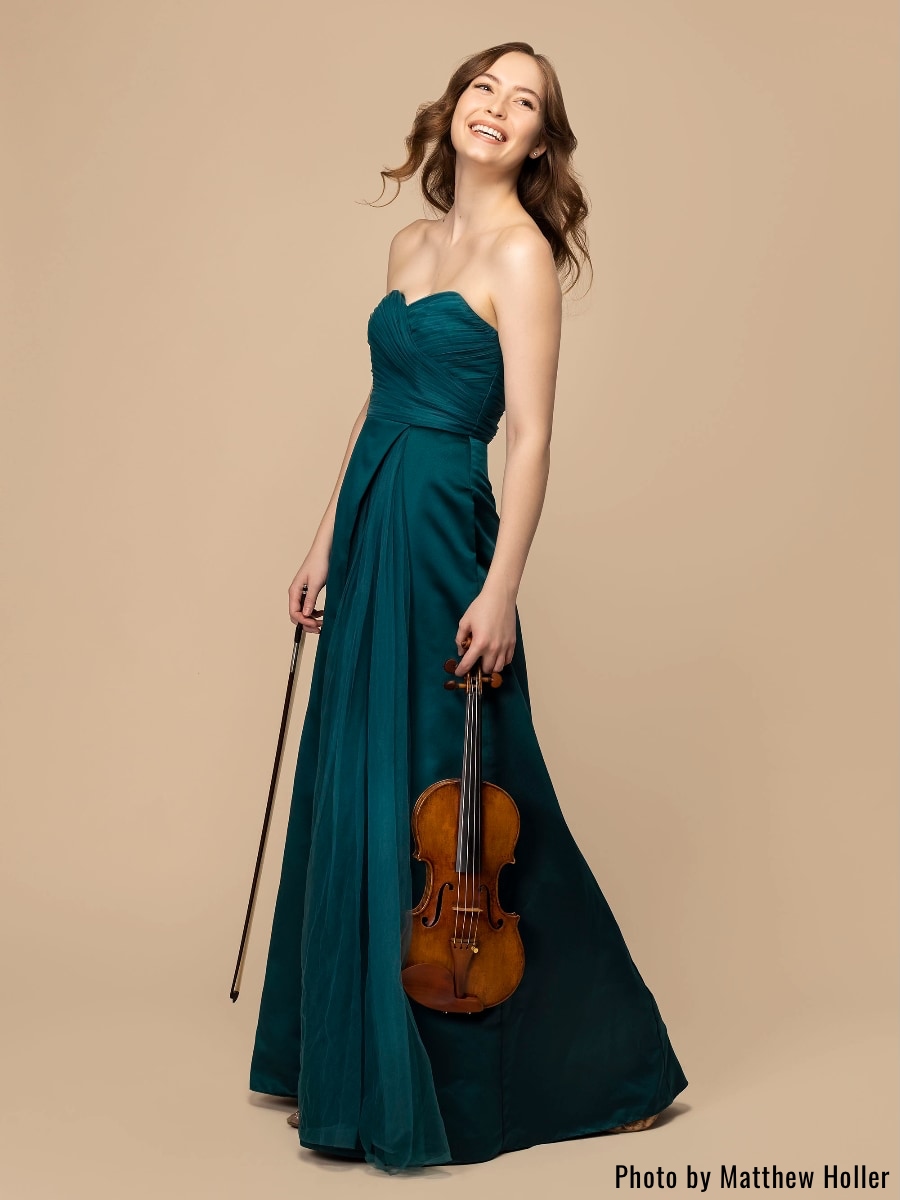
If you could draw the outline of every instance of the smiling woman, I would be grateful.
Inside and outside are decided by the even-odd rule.
[[[546,490],[561,327],[561,274],[578,274],[588,256],[583,222],[588,208],[570,160],[575,143],[554,69],[526,43],[508,43],[477,54],[458,67],[440,100],[420,107],[407,142],[408,160],[382,177],[406,180],[422,165],[422,192],[441,216],[416,221],[395,234],[388,254],[387,289],[368,317],[373,387],[353,427],[337,482],[310,550],[289,588],[289,618],[319,638],[301,741],[250,1075],[250,1089],[299,1101],[292,1122],[307,1149],[366,1160],[382,1170],[485,1161],[505,1151],[597,1133],[647,1129],[687,1084],[654,999],[636,967],[602,891],[566,824],[535,733],[516,597]],[[418,839],[424,802],[439,784],[449,806],[442,846],[448,865],[437,912],[424,907],[436,871]],[[492,939],[506,921],[517,924],[509,953],[515,979],[501,998],[486,982]],[[507,445],[500,516],[488,474],[487,449],[505,414]],[[496,852],[497,794],[506,792],[510,844]],[[417,949],[425,929],[444,938],[437,957],[422,959]],[[327,606],[314,608],[327,579]],[[460,688],[442,686],[449,668]]]

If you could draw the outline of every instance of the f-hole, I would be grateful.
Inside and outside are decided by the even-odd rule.
[[[438,893],[435,914],[433,921],[428,921],[427,917],[423,915],[421,922],[424,927],[432,927],[437,924],[440,918],[443,905],[443,894],[446,888],[452,888],[452,881],[445,881]]]
[[[492,914],[491,897],[489,890],[485,884],[481,884],[480,889],[484,897],[484,909],[491,928],[498,930],[503,927],[504,921],[502,917],[495,921]]]

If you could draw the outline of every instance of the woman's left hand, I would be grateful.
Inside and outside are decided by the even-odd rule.
[[[455,670],[457,676],[465,675],[468,670],[473,670],[480,657],[482,671],[489,673],[502,670],[512,659],[516,642],[516,608],[515,599],[498,590],[492,589],[486,584],[461,618],[455,640],[458,652],[462,657]]]

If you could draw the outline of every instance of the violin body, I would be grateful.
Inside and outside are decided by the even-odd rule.
[[[481,781],[480,728],[481,672],[472,671],[459,686],[468,688],[462,777],[438,780],[419,795],[412,814],[416,859],[426,864],[426,882],[421,899],[412,911],[410,939],[401,978],[409,998],[443,1012],[475,1012],[497,1005],[511,995],[524,975],[524,949],[518,927],[520,915],[504,911],[498,899],[498,877],[503,865],[515,862],[514,851],[520,828],[519,810],[510,794],[498,785]],[[498,686],[499,672],[486,677]],[[452,659],[444,667],[449,670],[457,665]]]

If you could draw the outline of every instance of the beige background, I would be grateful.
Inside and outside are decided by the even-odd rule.
[[[142,1197],[362,1196],[385,1178],[371,1167],[326,1162],[299,1148],[279,1106],[247,1092],[248,1069],[293,771],[315,646],[307,642],[242,995],[228,1000],[273,757],[292,642],[286,591],[317,527],[370,379],[365,321],[385,289],[386,248],[395,229],[425,212],[414,180],[387,210],[373,210],[381,166],[398,164],[416,104],[437,97],[458,61],[483,46],[522,37],[555,62],[579,145],[576,162],[590,196],[595,283],[585,299],[567,299],[549,491],[519,597],[538,734],[564,810],[658,1002],[691,1085],[655,1130],[533,1148],[477,1166],[430,1169],[415,1186],[487,1185],[538,1197],[550,1186],[590,1195],[612,1191],[615,1163],[678,1171],[727,1165],[814,1169],[818,1193],[825,1162],[888,1170],[897,1196],[897,200],[897,12],[881,0],[668,0],[425,6],[190,0],[6,0],[2,6],[3,222],[3,1018],[0,1191],[12,1200]],[[498,488],[503,469],[503,425],[489,460]]]

